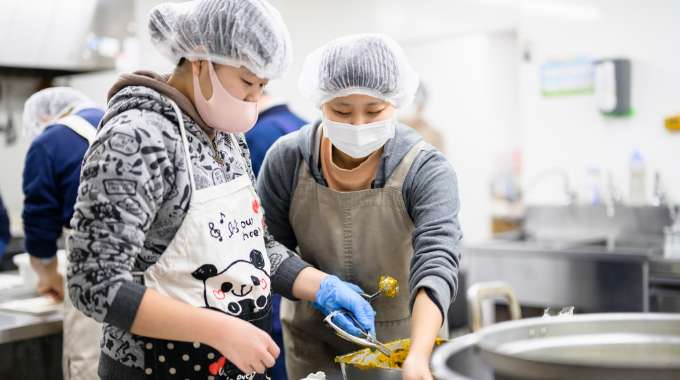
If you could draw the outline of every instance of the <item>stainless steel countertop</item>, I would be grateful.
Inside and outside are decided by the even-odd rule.
[[[20,313],[0,312],[0,344],[2,344],[41,337],[62,332],[63,326],[63,314],[60,312],[51,314],[44,316],[36,316]]]
[[[663,264],[667,260],[663,256],[663,250],[661,246],[656,245],[632,247],[628,245],[618,245],[610,248],[604,245],[587,245],[571,244],[567,242],[533,242],[505,240],[490,240],[474,244],[468,244],[463,247],[465,253],[472,254],[503,254],[510,252],[516,255],[537,255],[549,257],[566,257],[594,259],[609,261],[649,261],[653,260]]]
[[[572,259],[593,259],[608,262],[635,262],[648,263],[650,274],[654,277],[661,277],[675,280],[680,286],[680,258],[672,258],[664,257],[661,242],[651,244],[647,242],[634,246],[628,242],[624,245],[616,245],[608,247],[604,245],[573,245],[563,242],[529,242],[506,240],[491,240],[479,243],[463,246],[464,254],[501,255],[511,253],[516,256],[537,256],[559,258],[568,257]]]
[[[13,342],[41,337],[62,332],[63,328],[63,312],[57,312],[39,316],[16,312],[0,311],[0,344],[4,344]],[[37,295],[35,290],[21,287],[9,289],[0,290],[0,302],[29,298]]]

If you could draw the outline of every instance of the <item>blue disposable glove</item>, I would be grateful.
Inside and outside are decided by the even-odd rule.
[[[328,276],[321,282],[319,290],[316,295],[316,303],[313,305],[325,315],[338,310],[343,310],[352,313],[354,317],[359,323],[361,327],[375,337],[375,312],[371,306],[361,295],[362,289],[355,285],[341,280],[335,276]],[[361,331],[347,315],[339,314],[332,319],[334,323],[347,332],[356,336],[362,336]]]

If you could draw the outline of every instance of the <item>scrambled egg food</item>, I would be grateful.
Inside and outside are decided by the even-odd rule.
[[[401,368],[408,354],[410,346],[410,339],[401,339],[384,344],[394,353],[389,357],[374,349],[369,348],[334,358],[336,363],[344,363],[362,369],[373,369],[377,368],[392,369],[397,369]],[[435,345],[437,346],[443,343],[444,340],[437,338]]]

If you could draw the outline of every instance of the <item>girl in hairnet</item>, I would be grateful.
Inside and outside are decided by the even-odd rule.
[[[254,125],[257,115],[256,103],[269,79],[282,75],[289,63],[292,52],[287,32],[278,11],[262,0],[200,0],[184,3],[159,5],[151,11],[149,27],[152,43],[178,66],[169,77],[147,72],[123,75],[109,92],[109,104],[96,140],[86,155],[72,227],[68,288],[75,307],[104,325],[99,375],[104,379],[265,379],[280,350],[269,336],[272,290],[289,298],[313,301],[326,311],[349,309],[366,329],[373,329],[374,311],[358,293],[356,287],[311,267],[271,237],[264,223],[264,210],[255,191],[248,150],[242,134]]]
[[[375,300],[377,338],[383,342],[411,336],[411,350],[403,366],[405,379],[431,379],[428,363],[436,336],[447,336],[446,314],[457,290],[457,277],[461,232],[457,217],[459,208],[456,176],[453,169],[442,154],[425,142],[417,133],[395,121],[395,111],[411,102],[419,80],[394,40],[381,35],[355,35],[332,41],[307,57],[300,79],[300,90],[322,110],[321,120],[279,140],[269,152],[258,179],[258,189],[267,212],[266,221],[276,239],[291,249],[297,247],[303,259],[323,271],[356,283],[369,294],[376,292],[380,275],[392,275],[402,284],[402,290],[395,299],[382,297]],[[339,376],[333,357],[357,349],[341,341],[329,330],[322,327],[317,310],[304,304],[284,301],[281,314],[289,379],[297,379],[312,370],[320,369]]]

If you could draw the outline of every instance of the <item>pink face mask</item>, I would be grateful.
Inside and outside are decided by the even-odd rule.
[[[211,127],[222,132],[233,133],[244,133],[251,129],[256,123],[258,116],[257,103],[244,101],[236,98],[229,93],[221,84],[216,74],[212,63],[209,61],[209,72],[212,88],[212,95],[210,99],[206,99],[200,90],[200,86],[197,75],[193,74],[193,81],[195,105],[202,119]]]

